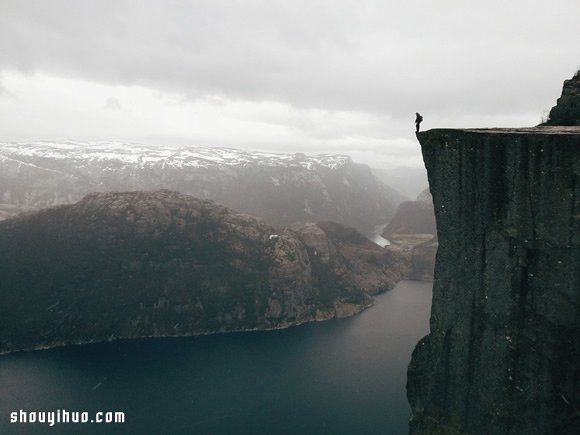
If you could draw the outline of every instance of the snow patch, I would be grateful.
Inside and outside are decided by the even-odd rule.
[[[0,143],[0,157],[20,160],[24,163],[31,158],[41,158],[53,161],[71,160],[84,161],[91,163],[110,163],[116,166],[121,165],[141,166],[158,165],[177,168],[190,167],[201,168],[261,166],[274,167],[300,167],[310,171],[320,168],[337,169],[344,166],[350,162],[350,158],[345,155],[332,155],[328,154],[312,155],[280,153],[251,152],[227,148],[154,146],[129,143],[108,141],[90,142],[78,142],[74,141],[56,142],[40,142]]]

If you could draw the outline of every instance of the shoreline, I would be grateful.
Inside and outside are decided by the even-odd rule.
[[[109,343],[122,340],[131,340],[161,338],[180,338],[208,336],[222,334],[250,332],[265,332],[286,329],[316,322],[322,322],[335,319],[342,319],[352,317],[368,309],[375,305],[374,297],[371,296],[368,303],[364,304],[353,304],[344,302],[334,306],[334,312],[317,310],[316,315],[312,316],[308,319],[295,322],[286,322],[276,326],[233,329],[229,330],[206,331],[178,334],[160,334],[129,336],[117,336],[106,339],[80,340],[68,342],[59,342],[14,350],[0,351],[0,357],[22,352],[30,352],[62,348],[70,346],[79,346],[92,344]],[[350,311],[338,311],[339,307],[341,308],[346,307],[356,308]],[[377,294],[381,294],[392,289]]]

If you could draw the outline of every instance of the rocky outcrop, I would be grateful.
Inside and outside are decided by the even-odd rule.
[[[421,238],[411,239],[407,239],[410,243],[406,241],[392,244],[385,247],[385,249],[392,253],[399,259],[398,263],[402,272],[403,279],[412,280],[429,281],[433,281],[435,261],[438,245],[437,237],[433,237],[429,239],[424,239],[421,234]]]
[[[547,120],[544,125],[576,126],[580,126],[580,69],[573,77],[573,78],[564,82],[562,94],[558,100],[557,105],[552,108],[550,112]]]
[[[332,222],[320,222],[316,224],[306,224],[293,226],[292,229],[304,243],[315,260],[313,266],[316,276],[320,277],[319,286],[331,289],[345,284],[352,288],[363,290],[365,293],[373,295],[380,293],[391,287],[403,278],[409,266],[394,252],[380,248],[353,228]],[[334,275],[342,278],[343,283],[333,282]],[[325,272],[324,267],[330,267],[331,273]]]
[[[369,295],[388,289],[399,280],[394,256],[366,239],[353,229],[332,223],[311,224],[278,230],[251,216],[233,212],[212,202],[171,191],[100,193],[90,194],[78,203],[25,214],[0,222],[0,352],[121,338],[188,335],[244,330],[278,328],[307,322],[355,314],[373,303]]]
[[[409,270],[405,275],[405,279],[425,281],[432,281],[434,277],[434,270],[437,251],[439,243],[436,236],[429,240],[412,247],[410,251],[410,266]]]
[[[407,390],[412,411],[411,434],[580,434],[580,127],[541,127],[525,129],[461,130],[432,130],[418,134],[433,196],[439,237],[430,328],[430,334],[420,341],[414,352],[409,369]]]
[[[412,244],[422,243],[433,238],[436,234],[436,225],[431,194],[428,188],[419,194],[415,201],[410,201],[404,202],[399,205],[393,218],[385,228],[382,235],[384,237],[393,243]]]
[[[406,258],[409,264],[408,271],[405,275],[405,279],[424,280],[432,280],[438,243],[436,226],[432,199],[429,188],[420,193],[415,201],[408,201],[400,204],[393,218],[383,232],[382,236],[392,242],[388,249]]]
[[[90,143],[80,142],[36,142],[32,143],[0,143],[0,220],[3,212],[34,210],[62,204],[74,203],[90,192],[100,192],[168,189],[215,201],[237,211],[260,217],[275,226],[288,226],[293,224],[329,220],[352,226],[364,233],[389,220],[399,202],[399,196],[376,178],[368,166],[355,163],[346,155],[317,155],[261,153],[222,148],[148,146],[144,145],[101,142]]]

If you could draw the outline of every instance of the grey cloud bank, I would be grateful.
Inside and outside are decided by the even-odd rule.
[[[374,144],[373,139],[364,144],[364,138],[414,141],[412,120],[416,110],[425,115],[425,127],[466,125],[479,126],[485,121],[537,123],[559,94],[561,85],[580,65],[580,30],[580,3],[576,1],[445,1],[215,1],[17,1],[3,0],[0,4],[0,73],[16,71],[31,78],[42,74],[109,85],[136,86],[174,95],[182,102],[221,98],[231,102],[273,102],[291,106],[293,114],[275,119],[275,123],[301,131],[304,141],[325,146],[321,133],[338,125],[319,126],[320,118],[310,116],[311,111],[346,112],[367,118],[357,129],[350,125],[345,139],[360,138],[361,150]],[[287,138],[272,142],[272,148],[300,146],[295,140]],[[100,101],[115,101],[121,110],[126,107],[123,100],[107,93]],[[239,138],[240,144],[252,141],[252,131]],[[180,132],[158,131],[157,135],[174,136]],[[335,140],[326,146],[345,151]],[[267,110],[256,117],[262,121]],[[35,134],[34,124],[26,130]],[[124,134],[131,136],[128,126]],[[135,138],[143,135],[135,130]],[[11,91],[4,85],[4,94]]]

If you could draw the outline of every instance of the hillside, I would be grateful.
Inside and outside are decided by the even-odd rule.
[[[0,222],[0,352],[122,338],[187,335],[244,330],[279,328],[311,321],[351,315],[372,304],[370,295],[391,288],[401,277],[396,255],[376,246],[355,230],[336,223],[304,224],[285,229],[276,229],[253,217],[235,212],[209,201],[170,191],[162,190],[150,192],[94,193],[73,205],[64,205],[26,214]]]

